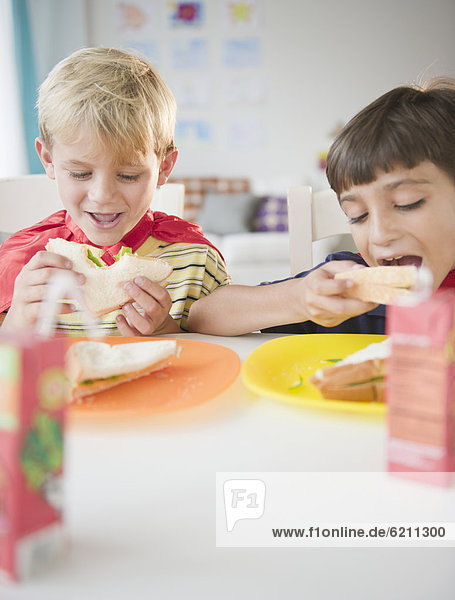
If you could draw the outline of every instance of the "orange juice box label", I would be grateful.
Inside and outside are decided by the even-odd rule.
[[[413,306],[391,306],[387,308],[387,332],[391,339],[391,354],[387,364],[386,399],[388,407],[388,469],[395,472],[437,472],[452,473],[455,468],[455,290],[438,292],[428,299]]]
[[[40,340],[33,337],[27,339],[1,334],[0,339],[0,580],[16,581],[26,578],[38,568],[40,564],[59,554],[65,546],[62,518],[63,446],[67,390],[68,386],[64,369],[65,339]]]

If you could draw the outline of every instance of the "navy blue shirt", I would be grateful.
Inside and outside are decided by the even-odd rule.
[[[294,323],[263,329],[262,332],[267,333],[308,334],[323,333],[345,333],[368,334],[385,334],[385,305],[378,305],[376,308],[368,312],[351,318],[334,327],[325,327],[311,321],[307,321],[299,323]],[[328,255],[323,264],[336,260],[349,260],[363,265],[368,266],[363,259],[357,254],[347,251],[343,251]],[[319,265],[310,270],[297,274],[294,278],[304,277],[321,265]],[[278,281],[260,284],[265,285],[269,283],[278,283]],[[285,281],[292,278],[290,278],[280,281]]]

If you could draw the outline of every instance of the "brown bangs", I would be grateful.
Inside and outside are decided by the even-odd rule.
[[[425,92],[411,87],[399,87],[382,96],[359,113],[344,127],[331,146],[327,158],[327,177],[331,186],[338,195],[355,185],[367,184],[375,180],[379,171],[388,172],[399,166],[410,169],[427,160],[432,162],[455,178],[455,90],[433,90]]]

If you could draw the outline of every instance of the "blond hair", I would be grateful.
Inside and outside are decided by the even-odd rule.
[[[40,87],[37,104],[40,134],[50,152],[56,139],[65,144],[76,141],[82,132],[89,131],[102,146],[109,146],[119,162],[129,161],[135,156],[144,156],[152,150],[161,161],[167,152],[175,148],[174,135],[176,112],[176,103],[173,95],[158,73],[147,61],[136,55],[114,48],[82,48],[60,62],[54,67]]]

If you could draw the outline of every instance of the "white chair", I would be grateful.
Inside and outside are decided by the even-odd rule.
[[[44,174],[36,174],[0,179],[0,233],[8,235],[22,229],[33,225],[53,213],[63,208],[58,194],[56,182]],[[153,210],[158,210],[182,217],[184,206],[184,185],[173,183],[157,188],[152,202]]]
[[[28,175],[0,179],[0,232],[4,234],[10,234],[24,228],[29,227],[53,213],[63,208],[58,195],[56,183],[44,174]]]
[[[151,206],[152,210],[164,212],[170,215],[174,215],[182,218],[184,211],[184,204],[185,186],[181,183],[166,183],[166,184],[157,188],[154,194]]]
[[[347,218],[339,205],[336,193],[330,189],[314,193],[309,185],[290,188],[287,195],[289,226],[289,236],[291,275],[310,269],[314,266],[313,255],[313,242],[333,236],[343,234],[351,234]],[[352,249],[352,237],[346,242],[347,249]]]

